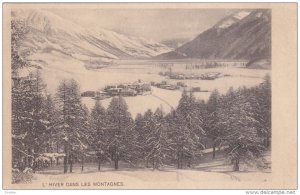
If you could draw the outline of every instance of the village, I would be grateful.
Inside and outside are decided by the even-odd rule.
[[[230,76],[228,75],[222,75],[221,73],[217,72],[213,72],[203,73],[198,75],[194,74],[186,74],[179,72],[174,72],[170,71],[168,72],[160,72],[160,75],[163,76],[167,77],[171,79],[180,80],[214,80],[223,76]]]
[[[123,83],[106,85],[104,88],[96,91],[86,91],[81,93],[82,98],[83,97],[90,97],[95,100],[101,100],[109,98],[116,96],[131,97],[141,95],[148,95],[152,94],[152,87],[154,87],[166,90],[182,90],[180,91],[187,90],[193,92],[208,92],[208,90],[203,90],[202,91],[200,87],[188,87],[185,83],[181,81],[174,84],[169,83],[166,81],[157,82],[153,82],[153,81],[149,83],[138,80],[138,81],[131,83]]]
[[[101,100],[112,97],[121,95],[122,96],[127,97],[129,96],[146,95],[151,93],[151,85],[148,83],[143,82],[139,80],[133,83],[127,83],[113,84],[107,85],[102,89],[98,91],[86,91],[81,94],[82,97],[91,97],[96,100]]]
[[[196,74],[195,72],[191,73],[188,71],[193,70],[204,69],[225,68],[230,68],[234,67],[239,68],[245,68],[247,63],[246,61],[224,61],[213,60],[211,61],[201,61],[188,64],[181,64],[181,67],[184,67],[184,70],[178,71],[174,71],[174,69],[176,70],[175,64],[171,63],[160,63],[155,66],[163,69],[167,69],[167,71],[163,72],[159,72],[159,75],[166,77],[170,79],[179,80],[214,80],[223,77],[227,77],[232,75],[224,74],[220,74],[222,73],[214,71],[208,72],[204,72],[200,74]]]

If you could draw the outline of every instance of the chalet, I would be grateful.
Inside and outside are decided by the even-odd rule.
[[[174,90],[179,89],[179,87],[175,85],[165,84],[161,84],[163,85],[158,86],[163,89]]]
[[[125,96],[136,96],[138,94],[137,91],[134,90],[129,88],[130,89],[122,89],[120,93],[120,95]]]
[[[110,88],[106,90],[106,93],[109,95],[113,96],[120,95],[120,94],[122,90],[122,88],[118,88],[116,87],[114,88]]]
[[[108,96],[114,96],[118,95],[127,96],[132,96],[141,95],[151,91],[151,85],[148,83],[141,82],[140,79],[139,81],[132,83],[124,83],[116,85],[109,85],[104,88],[104,93],[105,91]]]

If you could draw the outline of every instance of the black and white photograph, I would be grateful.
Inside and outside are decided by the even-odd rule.
[[[6,20],[9,24],[9,63],[4,64],[10,71],[9,80],[10,100],[9,129],[2,129],[9,132],[9,152],[10,158],[9,165],[5,165],[11,176],[7,178],[9,186],[20,186],[39,189],[101,189],[146,188],[160,189],[187,188],[199,189],[208,182],[223,183],[219,186],[228,186],[233,188],[245,182],[262,184],[272,182],[274,145],[281,145],[273,139],[273,82],[276,78],[273,66],[272,40],[273,10],[265,7],[259,8],[228,6],[211,8],[173,6],[149,7],[145,3],[144,8],[103,7],[100,5],[87,7],[46,4],[39,6],[11,6]]]

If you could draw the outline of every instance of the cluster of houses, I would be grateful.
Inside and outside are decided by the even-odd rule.
[[[175,84],[168,83],[167,81],[162,81],[157,83],[155,82],[147,83],[143,82],[139,81],[132,83],[124,83],[113,85],[108,85],[104,87],[104,89],[97,91],[86,91],[82,93],[81,94],[82,97],[90,97],[93,99],[97,100],[101,100],[112,97],[122,95],[120,96],[127,97],[132,96],[143,95],[152,94],[152,91],[151,86],[156,87],[162,89],[170,90],[174,90],[187,89],[188,86],[184,83],[185,82],[180,81]],[[202,90],[201,91],[200,87],[191,87],[189,90],[193,92],[207,92]]]
[[[186,69],[205,69],[212,68],[229,67],[241,67],[245,68],[247,63],[249,63],[246,61],[204,61],[194,64],[186,64]]]
[[[220,77],[222,73],[214,72],[203,73],[198,75],[194,74],[186,74],[178,72],[166,72],[162,73],[161,71],[160,75],[169,77],[170,79],[183,80],[193,80],[191,79],[198,80],[214,80]]]
[[[148,83],[141,82],[140,79],[139,81],[132,83],[125,83],[113,85],[107,85],[103,90],[99,91],[87,91],[82,93],[81,96],[84,97],[92,97],[93,99],[100,100],[108,98],[115,96],[119,96],[120,95],[124,97],[142,95],[146,95],[151,93],[151,85]]]
[[[151,81],[151,85],[156,87],[159,88],[169,90],[177,90],[184,89],[188,90],[192,92],[209,92],[206,90],[201,90],[201,88],[199,87],[189,87],[188,89],[188,87],[185,83],[180,81],[175,84],[171,84],[166,82],[167,81],[162,81],[158,83],[152,82]]]
[[[151,81],[151,85],[156,87],[158,88],[170,90],[176,90],[180,89],[180,86],[172,84],[170,84],[165,81],[162,81],[158,83],[152,82]]]

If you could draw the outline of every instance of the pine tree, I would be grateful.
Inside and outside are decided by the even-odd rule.
[[[68,90],[67,81],[63,80],[60,84],[57,90],[56,95],[56,104],[58,107],[58,113],[59,117],[57,122],[56,127],[58,130],[58,137],[60,138],[59,143],[63,145],[63,149],[65,154],[64,159],[64,173],[68,172],[67,171],[68,149],[68,132],[70,128],[68,124],[68,99]]]
[[[53,98],[52,97],[50,94],[47,94],[46,98],[44,102],[45,116],[48,120],[49,121],[44,121],[47,125],[47,129],[45,137],[47,138],[47,139],[45,143],[46,152],[48,152],[52,153],[56,151],[57,151],[57,145],[56,141],[57,139],[56,135],[57,133],[55,127],[55,123],[57,120],[56,114],[56,110]]]
[[[147,141],[147,140],[151,134],[155,127],[154,115],[153,111],[149,109],[145,112],[142,123],[142,127],[140,135],[140,142],[142,146],[143,154],[143,158],[146,162],[146,167],[149,167],[150,157],[150,155],[149,154],[152,149],[152,147]]]
[[[45,99],[43,108],[45,111],[45,119],[43,122],[46,126],[46,131],[44,135],[43,142],[43,147],[47,153],[50,153],[59,152],[59,149],[57,140],[59,139],[57,136],[57,130],[55,127],[55,125],[58,119],[57,120],[56,110],[53,98],[52,97],[50,94],[47,94]],[[53,165],[53,159],[51,158],[50,160],[50,164]],[[57,157],[56,161],[58,164],[58,160],[59,160]]]
[[[139,161],[141,161],[140,163],[146,162],[145,166],[148,168],[148,162],[145,158],[146,154],[147,154],[145,141],[146,137],[146,131],[147,133],[146,126],[146,121],[144,117],[141,113],[138,113],[135,119],[134,124],[135,124],[134,128],[136,136],[136,146],[138,153],[138,157]],[[151,112],[151,117],[152,115],[152,113],[150,109],[145,112],[147,113]]]
[[[23,80],[19,80],[18,83],[14,83],[14,84],[12,88],[12,161],[13,167],[21,169],[21,170],[25,168],[28,164],[28,157],[32,158],[33,156],[28,154],[28,148],[25,140],[28,139],[28,131],[29,127],[27,124],[27,113],[25,109],[25,105],[26,105],[29,99],[30,95],[28,88],[28,87],[24,82]]]
[[[60,142],[63,146],[65,155],[64,160],[64,173],[66,173],[68,168],[67,164],[70,163],[70,172],[72,172],[73,164],[76,157],[78,157],[84,153],[88,147],[87,134],[88,119],[86,117],[87,114],[84,109],[81,103],[81,99],[80,94],[79,87],[76,81],[72,80],[67,81],[63,80],[59,86],[56,94],[56,98],[57,104],[59,108],[59,119],[57,125],[59,132]]]
[[[173,143],[176,143],[176,147],[174,148],[176,155],[177,163],[177,167],[182,170],[184,161],[185,161],[188,167],[192,166],[191,165],[191,161],[198,151],[204,149],[204,145],[201,142],[201,136],[205,133],[202,127],[203,125],[203,120],[199,114],[199,112],[195,98],[192,93],[188,94],[187,91],[184,91],[178,105],[177,109],[171,113],[171,119],[169,127],[170,131],[170,136],[172,137]]]
[[[18,75],[19,69],[25,67],[29,66],[29,64],[26,60],[26,56],[19,53],[19,49],[22,43],[22,41],[25,37],[28,31],[25,21],[12,19],[11,22],[11,53],[12,83],[11,89],[12,95],[12,115],[11,119],[12,123],[12,164],[14,168],[24,169],[28,164],[28,158],[32,159],[34,157],[30,154],[28,154],[28,148],[25,142],[28,136],[28,132],[27,121],[28,118],[26,110],[27,108],[26,106],[29,101],[31,101],[30,87],[26,81]]]
[[[28,32],[29,32],[29,29],[24,20],[17,20],[13,19],[12,21],[11,19],[11,65],[12,71],[13,73],[17,73],[18,69],[30,66],[30,65],[26,59],[27,55],[26,53],[20,53],[19,49]]]
[[[256,128],[258,132],[258,136],[263,137],[262,142],[266,150],[270,146],[271,130],[271,83],[270,76],[266,75],[264,79],[264,82],[257,86],[250,88],[245,88],[245,86],[242,90],[246,97],[247,97],[247,101],[250,102],[251,105],[253,109],[253,116],[257,122],[257,124]]]
[[[270,141],[272,131],[271,130],[271,103],[272,96],[271,87],[271,80],[270,75],[266,75],[264,79],[264,81],[257,89],[256,97],[258,102],[259,108],[259,113],[257,119],[259,122],[260,126],[259,130],[259,134],[263,136],[264,137],[263,141],[264,145],[267,149],[270,145]]]
[[[92,109],[91,114],[91,120],[90,124],[93,132],[93,148],[95,149],[98,161],[98,171],[100,171],[101,165],[106,158],[107,154],[107,147],[108,143],[107,136],[107,122],[108,124],[107,114],[105,108],[101,105],[99,101],[96,101],[95,105]]]
[[[233,91],[229,91],[228,96],[224,99],[230,100],[226,106],[226,109],[222,110],[222,115],[221,122],[226,133],[223,139],[228,143],[229,147],[227,150],[228,152],[228,156],[234,164],[234,171],[239,171],[239,166],[240,160],[244,160],[246,162],[260,156],[263,149],[261,145],[261,141],[257,133],[257,122],[254,117],[253,109],[241,89],[235,93]]]
[[[211,94],[208,101],[206,105],[206,112],[204,116],[205,117],[204,124],[205,132],[207,137],[211,139],[213,143],[213,160],[215,157],[215,148],[222,143],[222,137],[223,137],[222,133],[224,133],[218,125],[219,123],[219,119],[218,112],[220,108],[220,96],[218,91],[216,90],[214,90]]]
[[[94,135],[90,125],[90,114],[88,108],[84,105],[81,104],[81,110],[79,120],[79,136],[78,140],[80,141],[75,154],[77,155],[77,158],[80,158],[81,164],[81,171],[83,171],[84,167],[84,163],[86,158],[90,157],[89,153],[92,149],[93,141],[92,143],[93,135]]]
[[[107,110],[108,118],[108,146],[110,155],[110,159],[114,162],[114,168],[117,169],[119,168],[119,160],[123,160],[131,163],[135,155],[134,155],[138,151],[134,148],[132,143],[135,142],[133,134],[134,124],[125,101],[121,96],[112,99]]]
[[[34,157],[33,161],[35,164],[34,168],[41,168],[39,167],[39,163],[34,160],[39,157],[41,153],[45,152],[45,146],[44,144],[47,139],[46,135],[49,123],[50,123],[49,119],[47,118],[47,114],[48,110],[45,109],[45,101],[46,99],[45,94],[45,90],[46,86],[43,81],[39,69],[37,69],[36,72],[30,74],[31,85],[32,99],[31,103],[28,104],[28,109],[31,109],[32,121],[31,127],[29,133],[31,134],[29,134],[32,140],[29,145],[29,151],[33,153]]]
[[[36,168],[35,160],[39,155],[43,142],[44,134],[46,133],[47,127],[48,122],[45,113],[44,104],[45,98],[44,94],[45,90],[45,85],[42,80],[39,70],[35,72],[31,72],[29,76],[21,79],[16,83],[14,84],[12,97],[13,96],[13,117],[13,134],[23,134],[22,139],[17,141],[23,146],[23,152],[26,156],[26,165],[34,169]],[[21,148],[17,148],[18,151]],[[13,139],[17,137],[13,137]]]
[[[171,149],[172,143],[168,138],[166,122],[161,109],[159,108],[158,108],[153,115],[148,118],[147,117],[148,125],[147,127],[149,130],[146,135],[145,143],[146,147],[145,146],[146,152],[146,158],[147,162],[152,162],[153,169],[158,169],[163,166],[165,165],[166,158],[170,158]]]

